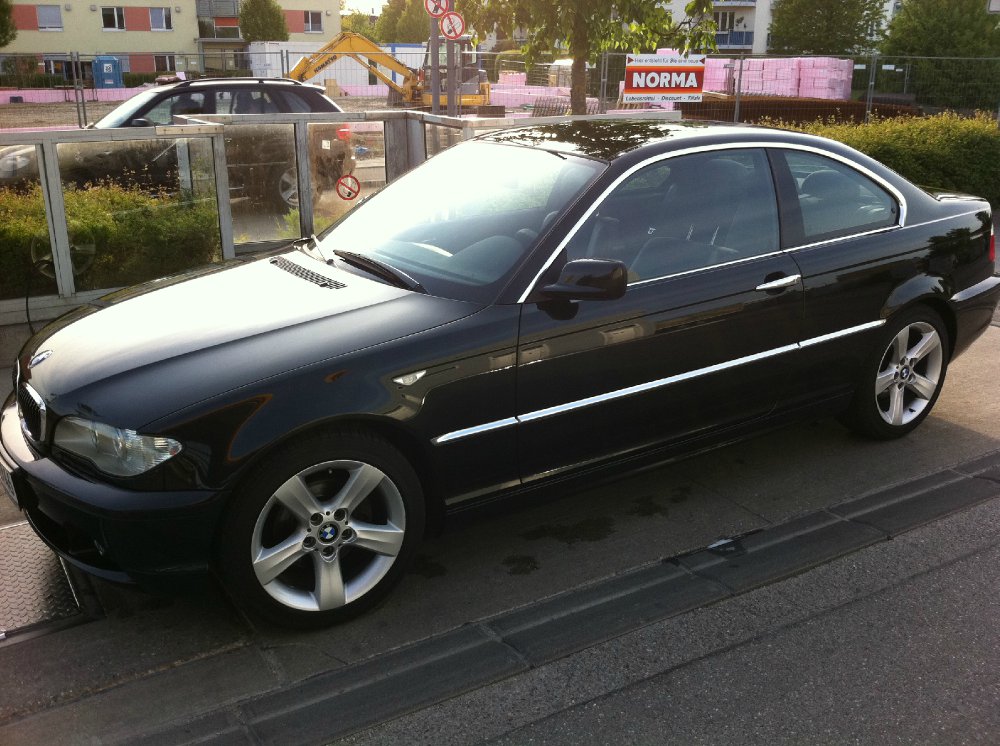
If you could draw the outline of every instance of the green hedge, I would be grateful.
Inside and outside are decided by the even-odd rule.
[[[90,254],[81,253],[74,259],[79,271],[76,278],[76,290],[103,289],[134,284],[221,259],[217,209],[211,200],[190,201],[180,196],[112,184],[102,184],[85,189],[68,189],[64,192],[68,227],[71,244],[93,248]],[[38,184],[24,190],[0,189],[0,299],[54,293],[54,282],[44,275],[52,269],[43,261],[49,254],[49,242],[42,198]],[[34,266],[38,259],[43,259],[42,266]]]
[[[947,112],[933,116],[918,118],[910,117],[880,120],[859,124],[847,124],[820,122],[792,127],[799,130],[840,141],[878,160],[917,184],[972,194],[988,199],[995,209],[1000,209],[1000,132],[994,115],[982,113],[972,117],[962,117],[954,113]]]

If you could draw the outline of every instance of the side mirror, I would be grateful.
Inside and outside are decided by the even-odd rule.
[[[576,300],[613,300],[621,297],[625,294],[627,283],[627,271],[623,262],[603,259],[576,259],[565,264],[556,283],[541,288],[542,293],[553,299]]]
[[[130,126],[135,127],[151,127],[155,126],[153,122],[145,118],[139,118],[131,120]]]

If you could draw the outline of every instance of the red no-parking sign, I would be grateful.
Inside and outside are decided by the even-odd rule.
[[[352,200],[357,197],[360,192],[360,184],[357,178],[349,174],[342,176],[337,182],[336,187],[336,191],[342,200]]]

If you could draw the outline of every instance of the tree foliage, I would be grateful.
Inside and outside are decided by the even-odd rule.
[[[13,42],[17,35],[17,30],[13,20],[13,5],[11,0],[0,0],[0,47],[3,47]]]
[[[904,0],[900,9],[890,23],[883,49],[884,54],[942,57],[946,56],[965,57],[1000,57],[1000,28],[997,15],[988,14],[986,3],[981,0]]]
[[[1000,66],[996,59],[1000,54],[1000,29],[997,16],[987,12],[985,3],[978,0],[904,0],[902,7],[890,23],[883,51],[886,55],[911,57],[896,62],[907,69],[911,90],[920,102],[932,106],[965,109],[995,109],[1000,101]],[[962,57],[980,59],[925,59],[932,58]]]
[[[770,52],[789,54],[841,54],[866,51],[876,47],[881,37],[885,8],[885,0],[775,0],[772,7],[772,22],[769,29],[770,37]]]
[[[461,8],[468,25],[482,35],[496,28],[510,36],[516,28],[526,29],[528,35],[526,49],[529,58],[552,52],[558,47],[567,49],[574,61],[572,71],[571,106],[573,113],[584,113],[586,109],[586,64],[603,51],[655,52],[657,48],[676,48],[685,52],[715,49],[715,26],[712,16],[713,3],[709,0],[691,0],[685,5],[686,18],[675,20],[669,10],[650,0],[463,0]]]
[[[376,32],[380,41],[384,43],[411,43],[426,42],[429,34],[429,17],[425,10],[422,0],[390,0],[385,6],[376,24]]]
[[[342,16],[341,23],[342,30],[359,34],[375,42],[380,42],[380,38],[377,33],[376,28],[376,22],[372,21],[372,17],[366,13],[356,11],[348,15]]]
[[[274,0],[242,0],[240,7],[240,29],[242,37],[248,42],[263,41],[287,41],[290,36],[281,6]]]

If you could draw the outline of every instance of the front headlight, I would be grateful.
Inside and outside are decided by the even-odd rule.
[[[181,452],[181,443],[169,438],[139,434],[133,430],[117,428],[98,422],[67,416],[58,422],[54,436],[54,445],[67,451],[89,460],[101,471],[114,476],[129,477],[144,473]]]

